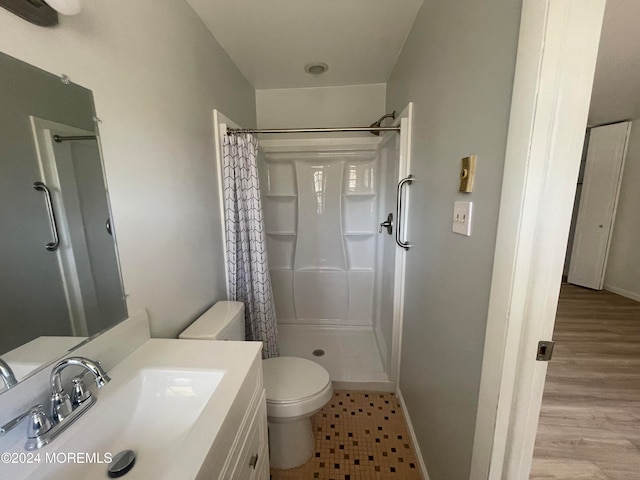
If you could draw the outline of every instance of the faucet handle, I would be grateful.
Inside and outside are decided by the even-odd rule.
[[[73,406],[77,406],[90,398],[92,394],[90,390],[86,386],[83,380],[82,376],[80,376],[72,379],[73,389],[71,397],[71,401]]]
[[[73,407],[69,395],[62,391],[53,393],[51,397],[51,418],[54,423],[58,423],[71,414],[73,410]]]
[[[45,413],[42,405],[38,405],[29,411],[29,422],[27,427],[28,429],[27,438],[37,438],[51,429],[52,427],[50,420],[47,417]]]
[[[0,435],[4,435],[21,423],[23,419],[29,417],[29,422],[27,428],[27,438],[36,438],[50,430],[52,427],[51,423],[44,412],[43,405],[39,404],[32,407],[9,422],[0,428]]]

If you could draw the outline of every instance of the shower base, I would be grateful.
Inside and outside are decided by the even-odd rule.
[[[372,327],[340,327],[309,325],[278,324],[278,330],[280,345],[280,354],[284,356],[293,356],[305,358],[316,362],[324,367],[328,371],[336,389],[395,391],[395,383],[390,381],[384,369]],[[319,350],[325,353],[318,357]]]

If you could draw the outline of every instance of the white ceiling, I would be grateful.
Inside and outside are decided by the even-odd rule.
[[[247,79],[258,89],[287,88],[382,83],[387,81],[423,0],[187,0]],[[329,64],[329,71],[316,77],[305,72],[305,65],[313,62],[323,62]]]
[[[589,117],[590,125],[640,117],[640,0],[608,0],[607,3],[598,57]]]

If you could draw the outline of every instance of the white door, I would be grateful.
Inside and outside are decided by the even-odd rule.
[[[568,277],[570,283],[598,290],[602,289],[611,233],[613,225],[630,127],[630,122],[621,122],[591,129],[588,145],[584,177]]]

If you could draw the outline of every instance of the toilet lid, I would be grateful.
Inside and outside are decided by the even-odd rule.
[[[296,401],[316,394],[323,390],[330,382],[329,374],[323,367],[312,361],[296,357],[277,357],[263,360],[264,383],[268,402],[285,402]]]

